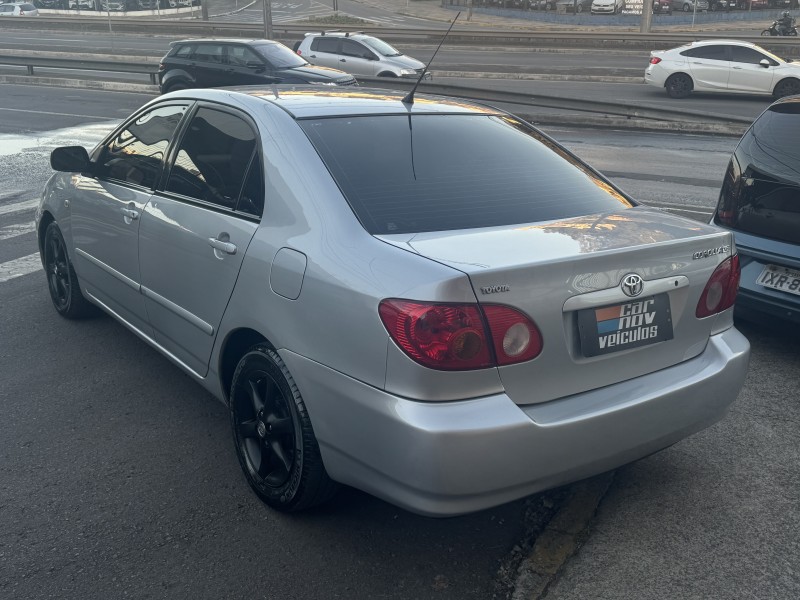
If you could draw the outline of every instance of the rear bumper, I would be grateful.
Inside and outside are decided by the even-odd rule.
[[[614,468],[666,447],[722,418],[742,387],[749,358],[749,342],[734,327],[711,337],[703,354],[662,371],[589,392],[538,405],[517,406],[505,394],[454,402],[416,402],[393,396],[285,350],[280,352],[303,394],[320,446],[325,466],[333,479],[366,491],[416,513],[433,516],[457,515],[483,509]]]

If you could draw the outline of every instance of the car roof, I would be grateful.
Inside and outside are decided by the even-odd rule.
[[[465,100],[419,93],[415,94],[413,105],[404,104],[402,100],[406,93],[402,91],[390,91],[376,88],[303,85],[286,86],[242,86],[217,89],[195,89],[176,92],[167,96],[188,97],[200,100],[231,102],[231,94],[236,94],[239,104],[261,101],[278,106],[296,119],[350,116],[428,114],[454,114],[491,115],[506,114],[500,110]]]
[[[736,45],[745,46],[753,48],[758,47],[756,44],[749,42],[739,40],[727,39],[715,39],[711,40],[700,40],[692,42],[682,47],[692,47],[708,45],[721,44],[729,44]]]
[[[194,43],[230,43],[250,45],[258,45],[277,44],[284,45],[279,42],[274,40],[258,39],[225,38],[224,38],[195,38],[191,39],[178,40],[170,42],[170,46]]]

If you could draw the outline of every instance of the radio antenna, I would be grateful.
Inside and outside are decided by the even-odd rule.
[[[452,22],[436,49],[429,62],[423,69],[423,71],[411,91],[402,99],[402,103],[406,104],[413,105],[415,91],[427,72],[429,66],[433,61],[440,48],[460,15],[462,12],[458,12]]]

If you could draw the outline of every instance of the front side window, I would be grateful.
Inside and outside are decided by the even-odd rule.
[[[298,120],[362,225],[370,234],[391,234],[454,230],[531,223],[618,210],[634,205],[611,185],[549,139],[512,117],[483,115],[395,115]]]
[[[734,62],[758,65],[763,60],[768,60],[772,66],[778,65],[778,63],[754,49],[742,46],[731,46],[731,61]]]
[[[102,177],[152,189],[156,184],[161,171],[163,159],[168,145],[177,127],[187,108],[187,105],[170,105],[156,108],[142,114],[117,133],[103,148],[96,162],[96,173]]]
[[[179,150],[167,182],[166,191],[217,205],[232,210],[236,209],[243,187],[245,176],[256,149],[256,136],[251,126],[241,118],[226,112],[203,107],[197,111],[181,140]]]
[[[367,59],[377,59],[374,54],[360,43],[349,40],[342,40],[342,55]]]
[[[263,62],[257,54],[245,46],[236,45],[234,46],[229,46],[227,55],[228,63],[237,66],[246,66],[255,63],[261,65]]]

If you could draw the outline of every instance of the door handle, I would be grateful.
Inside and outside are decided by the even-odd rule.
[[[338,62],[343,62],[341,63],[347,62],[346,59],[342,58],[338,60],[340,61]]]
[[[230,242],[224,241],[214,238],[208,238],[209,245],[215,249],[230,255],[235,255],[237,251],[236,245]]]
[[[135,220],[139,218],[139,213],[137,210],[126,208],[122,208],[121,211],[124,217],[125,217],[131,220]]]
[[[312,58],[317,58],[317,56],[313,54],[309,56]]]
[[[737,70],[742,70],[742,67],[741,67],[736,66],[732,67],[732,69]]]

